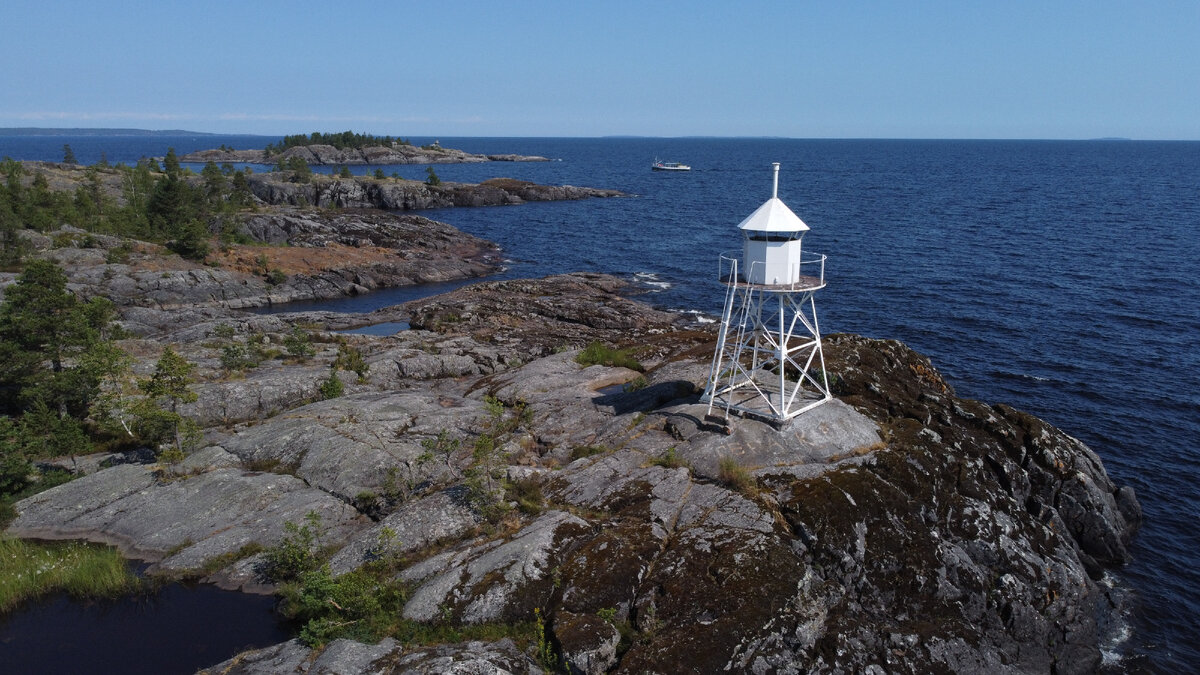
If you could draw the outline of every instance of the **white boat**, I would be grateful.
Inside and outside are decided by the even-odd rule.
[[[652,166],[652,170],[657,171],[690,171],[692,167],[678,162],[668,161],[666,162],[660,161],[656,158]]]

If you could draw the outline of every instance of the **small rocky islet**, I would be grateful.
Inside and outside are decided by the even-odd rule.
[[[485,275],[497,264],[495,246],[414,214],[391,214],[368,178],[332,180],[318,188],[265,177],[252,188],[263,208],[239,221],[248,237],[289,246],[229,249],[216,267],[184,261],[151,244],[64,230],[53,236],[32,235],[34,254],[60,263],[74,293],[111,298],[128,336],[119,343],[145,374],[168,345],[196,366],[195,399],[179,410],[204,430],[200,448],[172,466],[135,453],[78,458],[70,464],[86,475],[18,502],[10,535],[47,539],[75,538],[114,544],[165,576],[191,576],[252,593],[275,590],[263,571],[268,549],[286,541],[299,523],[317,521],[330,575],[350,575],[390,557],[390,574],[406,588],[402,619],[441,627],[536,624],[538,635],[528,647],[506,637],[421,646],[390,638],[371,643],[337,638],[316,649],[296,640],[238,655],[210,672],[541,672],[551,666],[578,672],[1094,672],[1101,664],[1101,640],[1116,603],[1104,570],[1123,564],[1142,515],[1132,488],[1114,486],[1095,453],[1060,429],[1010,407],[959,398],[928,359],[897,342],[843,334],[826,336],[823,349],[837,399],[778,427],[746,417],[716,426],[699,400],[717,337],[713,326],[639,302],[626,281],[597,273],[482,282],[370,314],[252,314],[244,309],[298,299],[339,297],[388,286]],[[281,344],[298,325],[314,338],[307,359],[271,359],[234,373],[221,361],[222,348],[235,343]],[[560,193],[495,189],[444,193],[415,187],[412,204],[459,199],[458,205]],[[412,328],[389,336],[343,335],[334,329],[400,319]],[[593,342],[624,351],[633,360],[610,366],[577,358]],[[356,369],[333,369],[347,344],[363,357]],[[338,397],[321,394],[331,371],[341,384]],[[121,263],[107,254],[121,246],[128,252]]]
[[[197,163],[216,162],[271,164],[300,158],[310,165],[381,165],[516,162],[540,162],[549,161],[547,157],[512,154],[475,154],[452,148],[444,148],[435,142],[425,146],[397,143],[359,147],[342,147],[321,143],[312,143],[286,148],[276,153],[258,149],[214,149],[192,152],[181,156],[180,161]]]

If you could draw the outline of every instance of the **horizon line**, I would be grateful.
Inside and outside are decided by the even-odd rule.
[[[791,136],[763,134],[744,135],[691,134],[671,136],[632,134],[570,135],[463,135],[413,134],[417,138],[443,138],[552,139],[661,139],[672,140],[702,139],[783,140],[850,141],[868,140],[875,141],[1052,141],[1075,142],[1102,141],[1165,142],[1196,142],[1200,139],[1162,139],[1109,136],[1080,138],[1026,137],[961,137],[843,136]],[[272,138],[294,135],[286,133],[215,132],[180,129],[151,129],[132,127],[46,127],[23,126],[19,127],[0,127],[0,135],[46,136],[63,135],[67,132],[84,132],[79,135],[113,136],[142,134],[158,135],[238,136]],[[360,131],[369,135],[395,135],[391,134],[374,134]]]

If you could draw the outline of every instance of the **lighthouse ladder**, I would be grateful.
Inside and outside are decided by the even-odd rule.
[[[731,259],[731,270],[727,287],[721,323],[716,351],[716,357],[710,371],[709,382],[709,405],[705,416],[711,416],[712,410],[720,380],[720,371],[723,359],[725,346],[730,325],[733,304],[736,296],[737,260]],[[728,407],[725,414],[728,419]]]

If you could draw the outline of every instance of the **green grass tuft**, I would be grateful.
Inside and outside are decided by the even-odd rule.
[[[649,465],[658,466],[671,469],[683,467],[690,468],[690,464],[685,458],[678,454],[675,447],[671,446],[661,455],[651,458],[648,463]]]
[[[733,457],[726,456],[719,459],[719,468],[718,479],[728,487],[745,495],[750,496],[757,494],[757,481],[747,468],[740,465]]]
[[[569,456],[572,461],[582,458],[609,452],[609,448],[603,445],[584,445],[573,447]]]
[[[98,598],[115,597],[138,589],[142,583],[131,571],[126,560],[113,548],[78,542],[42,544],[9,538],[0,538],[0,614],[9,612],[24,602],[52,593],[62,591],[79,598]]]
[[[594,340],[575,357],[576,362],[584,366],[601,365],[628,368],[639,372],[644,370],[643,366],[625,350],[612,348]]]

